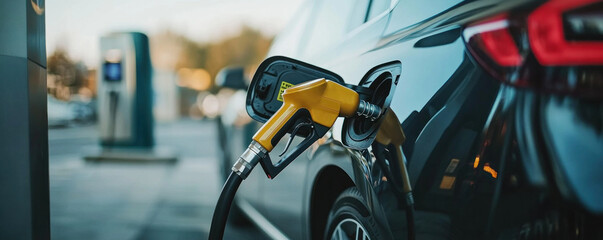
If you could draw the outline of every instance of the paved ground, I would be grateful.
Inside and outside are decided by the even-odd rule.
[[[215,141],[215,130],[213,122],[203,121],[184,120],[175,123],[159,124],[156,128],[156,140],[158,145],[172,148],[180,154],[179,161],[175,164],[99,163],[86,162],[81,158],[88,148],[97,144],[96,126],[84,126],[49,130],[50,170],[51,228],[52,239],[83,239],[87,240],[104,239],[110,240],[127,239],[207,239],[212,214],[221,185],[217,169],[218,150]],[[251,224],[243,227],[227,227],[225,239],[266,239],[267,237]]]

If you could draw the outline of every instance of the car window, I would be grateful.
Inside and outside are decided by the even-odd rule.
[[[369,2],[368,0],[327,0],[323,1],[319,1],[316,7],[318,11],[314,18],[313,26],[310,32],[310,37],[307,42],[306,53],[313,53],[324,49],[331,44],[336,42],[342,38],[349,31],[360,25],[364,22]]]

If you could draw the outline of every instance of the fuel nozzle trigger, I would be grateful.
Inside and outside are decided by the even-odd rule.
[[[267,155],[260,160],[261,165],[268,178],[273,179],[285,168],[302,153],[312,145],[316,141],[326,134],[325,133],[330,129],[312,121],[310,114],[306,109],[300,109],[294,116],[288,120],[283,129],[277,133],[274,140],[277,141],[285,135],[285,133],[290,132],[291,134],[283,151],[279,156],[282,158],[275,163],[273,162],[269,155]],[[290,150],[293,140],[297,136],[305,138],[302,142],[296,145]]]
[[[299,130],[305,127],[309,127],[311,132],[313,126],[311,121],[305,121],[296,125],[289,138],[282,153],[279,154],[279,157],[282,157],[286,152],[290,146],[293,141]]]

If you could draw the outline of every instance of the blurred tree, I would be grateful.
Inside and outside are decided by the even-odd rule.
[[[153,67],[159,69],[174,71],[184,67],[191,68],[198,68],[205,65],[207,48],[204,46],[186,37],[173,32],[169,30],[165,30],[150,38],[151,57],[153,62]]]
[[[230,65],[247,66],[256,65],[264,59],[267,53],[273,37],[265,37],[257,30],[244,26],[239,35],[227,38],[222,41],[212,44],[208,46],[207,64],[204,68],[209,72],[212,77],[215,77],[219,70]]]
[[[182,68],[203,68],[210,74],[210,78],[214,81],[217,74],[223,67],[234,65],[246,67],[255,67],[264,59],[268,51],[273,38],[262,35],[260,31],[251,28],[244,25],[239,34],[222,39],[218,41],[207,43],[200,43],[181,35],[168,30],[162,32],[150,38],[151,44],[151,51],[154,68],[158,68],[166,70],[177,71]],[[184,115],[188,115],[191,104],[194,104],[198,92],[190,89],[181,89],[180,94],[180,112]],[[216,93],[218,91],[215,87],[209,90]]]
[[[59,47],[47,58],[48,76],[49,74],[48,83],[48,92],[59,99],[68,100],[71,95],[78,92],[80,88],[86,86],[88,79],[88,70],[86,66],[83,62],[75,62],[70,58],[65,50]]]
[[[173,70],[177,70],[181,68],[205,68],[208,72],[213,80],[220,69],[224,67],[232,65],[245,66],[251,66],[259,64],[265,57],[272,41],[272,37],[263,36],[260,31],[244,26],[238,35],[227,37],[219,41],[208,43],[200,43],[168,30],[162,32],[155,36],[151,37],[151,50],[154,67],[164,69]]]

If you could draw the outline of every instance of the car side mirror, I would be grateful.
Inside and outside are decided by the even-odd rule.
[[[247,84],[245,80],[244,71],[244,67],[226,67],[219,71],[216,77],[215,82],[217,86],[222,87],[231,88],[237,90],[243,90],[247,89]]]
[[[260,64],[253,77],[247,92],[246,105],[247,113],[254,119],[260,122],[265,122],[280,108],[283,103],[282,96],[283,91],[288,88],[298,84],[317,79],[322,78],[344,84],[343,79],[338,75],[330,71],[293,59],[281,56],[275,56],[266,59]]]

